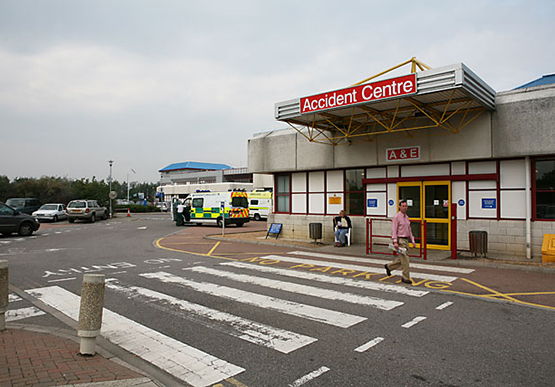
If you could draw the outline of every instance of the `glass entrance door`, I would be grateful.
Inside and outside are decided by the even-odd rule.
[[[411,220],[426,221],[427,241],[428,248],[446,250],[450,248],[450,181],[433,182],[422,182],[398,183],[398,199],[407,199],[408,209],[407,214]],[[411,224],[411,228],[415,238],[420,238],[420,228],[417,222]]]

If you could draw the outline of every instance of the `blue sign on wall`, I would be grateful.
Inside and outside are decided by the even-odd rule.
[[[378,199],[367,199],[367,207],[373,208],[377,208],[378,206]]]
[[[388,203],[391,207],[392,206],[394,205],[394,202],[391,198]]]
[[[459,207],[460,206],[464,206],[465,205],[465,201],[464,199],[460,199],[458,202]]]
[[[482,198],[482,209],[496,209],[497,207],[497,199],[495,198]]]

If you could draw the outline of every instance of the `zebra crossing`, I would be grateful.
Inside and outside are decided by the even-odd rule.
[[[385,313],[402,308],[406,302],[421,299],[430,293],[426,290],[381,282],[360,280],[236,261],[223,261],[213,267],[197,262],[192,266],[180,268],[177,274],[167,271],[140,272],[136,274],[141,286],[130,283],[133,279],[106,278],[106,291],[169,315],[174,319],[198,324],[204,329],[213,329],[228,335],[233,339],[286,355],[319,342],[318,329],[311,330],[310,335],[275,326],[194,302],[187,298],[186,290],[241,304],[257,310],[267,310],[337,329],[347,330],[369,320],[363,314],[374,309],[378,313]],[[209,386],[247,371],[248,364],[234,364],[234,359],[221,359],[205,350],[179,341],[105,307],[103,315],[102,335],[107,339],[185,382],[194,386]],[[80,297],[58,285],[26,290],[28,294],[77,321]],[[313,256],[314,260],[291,255],[269,255],[262,258],[284,260],[294,263],[324,262],[316,259],[329,257]],[[352,350],[362,353],[383,342],[384,337],[377,337]],[[333,306],[340,304],[363,306],[361,315],[338,310]],[[423,321],[426,317],[420,316],[402,326],[408,328]],[[432,278],[448,279],[455,276],[432,274]],[[263,289],[267,289],[280,296],[264,294]],[[303,302],[291,301],[297,296],[302,296]],[[308,256],[302,252],[296,252],[297,256]],[[322,369],[329,371],[328,365],[322,365]],[[447,273],[456,268],[444,268]],[[441,309],[453,304],[445,303]],[[350,266],[342,262],[341,267]]]

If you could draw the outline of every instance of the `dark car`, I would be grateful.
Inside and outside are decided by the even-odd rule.
[[[30,236],[35,231],[39,229],[40,225],[37,219],[5,204],[0,201],[0,233],[5,236],[9,236],[13,233],[17,233],[22,236]]]
[[[39,200],[35,198],[10,198],[6,200],[6,204],[13,208],[14,208],[23,213],[31,215],[31,214],[39,209],[41,205]]]

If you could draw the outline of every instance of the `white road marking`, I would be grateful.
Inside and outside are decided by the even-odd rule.
[[[7,322],[15,321],[46,314],[45,312],[35,307],[27,307],[25,308],[15,309],[6,311],[5,317]]]
[[[371,340],[370,341],[355,349],[354,351],[361,352],[361,353],[376,345],[384,340],[384,338],[382,337],[376,337],[375,339]]]
[[[397,285],[381,283],[382,282],[362,281],[348,278],[327,276],[319,274],[302,271],[298,271],[287,269],[245,263],[243,262],[224,262],[219,265],[230,266],[245,269],[254,270],[262,272],[282,275],[297,278],[313,280],[328,283],[360,288],[364,289],[381,291],[401,294],[410,296],[419,297],[429,294],[429,291],[418,290]]]
[[[139,275],[147,278],[156,279],[166,283],[172,283],[199,291],[208,294],[276,311],[295,316],[344,328],[347,328],[366,320],[367,318],[331,310],[285,300],[245,291],[239,289],[203,282],[198,282],[190,280],[164,272],[158,272],[156,273],[145,273]]]
[[[144,230],[148,228],[145,226],[141,227],[136,228],[139,230]]]
[[[109,310],[104,307],[103,312],[103,319],[102,334],[105,338],[171,374],[175,377],[194,386],[206,386],[214,384],[243,372],[245,369],[234,365],[160,333]],[[77,321],[80,307],[80,297],[58,286],[39,288],[25,291]]]
[[[318,377],[326,372],[330,370],[328,367],[323,366],[318,369],[298,379],[292,383],[287,386],[291,387],[298,387]]]
[[[47,281],[48,282],[50,283],[61,282],[67,281],[74,280],[77,278],[75,277],[69,277],[71,278],[67,278],[51,280]]]
[[[132,286],[125,286],[111,282],[106,284],[106,287],[112,290],[121,292],[129,298],[137,299],[141,302],[157,302],[162,305],[167,312],[179,315],[193,314],[215,322],[220,323],[220,329],[231,335],[252,343],[273,349],[286,354],[311,343],[317,341],[317,339],[270,326],[213,309],[173,297],[169,295],[140,287]]]
[[[440,310],[442,310],[448,307],[454,303],[452,302],[446,302],[442,304],[435,308],[435,309]]]
[[[339,267],[341,268],[359,271],[369,271],[377,268],[366,266],[347,264],[339,262],[334,262],[315,260],[284,256],[271,255],[271,256],[260,257],[264,259],[278,259],[282,261],[304,264],[311,264],[317,266],[324,266]],[[415,272],[411,271],[410,273],[411,277],[431,280],[443,282],[452,282],[459,278],[457,277],[447,276],[432,274]],[[385,275],[385,270],[383,266],[379,268]]]
[[[18,295],[9,293],[8,299],[9,303],[14,302],[20,301],[22,300]]]
[[[387,300],[375,297],[363,296],[351,293],[346,293],[304,285],[247,275],[228,272],[201,266],[186,268],[182,270],[213,275],[234,280],[240,282],[247,283],[300,294],[323,298],[336,301],[340,301],[373,307],[382,310],[391,310],[399,306],[403,305],[403,302]]]
[[[339,260],[345,260],[357,262],[362,262],[376,264],[382,267],[387,261],[375,259],[368,258],[364,258],[352,256],[347,256],[327,254],[310,252],[298,251],[288,252],[288,254],[301,255],[324,258],[327,258]],[[411,261],[410,266],[415,268],[428,270],[433,271],[451,272],[465,274],[469,274],[475,271],[474,269],[463,268],[446,266],[412,263]]]
[[[419,317],[416,317],[412,320],[411,321],[406,323],[402,325],[402,327],[407,328],[409,328],[426,319],[428,317],[421,316],[417,316]]]
[[[60,234],[63,232],[57,231],[56,230],[55,234]]]

